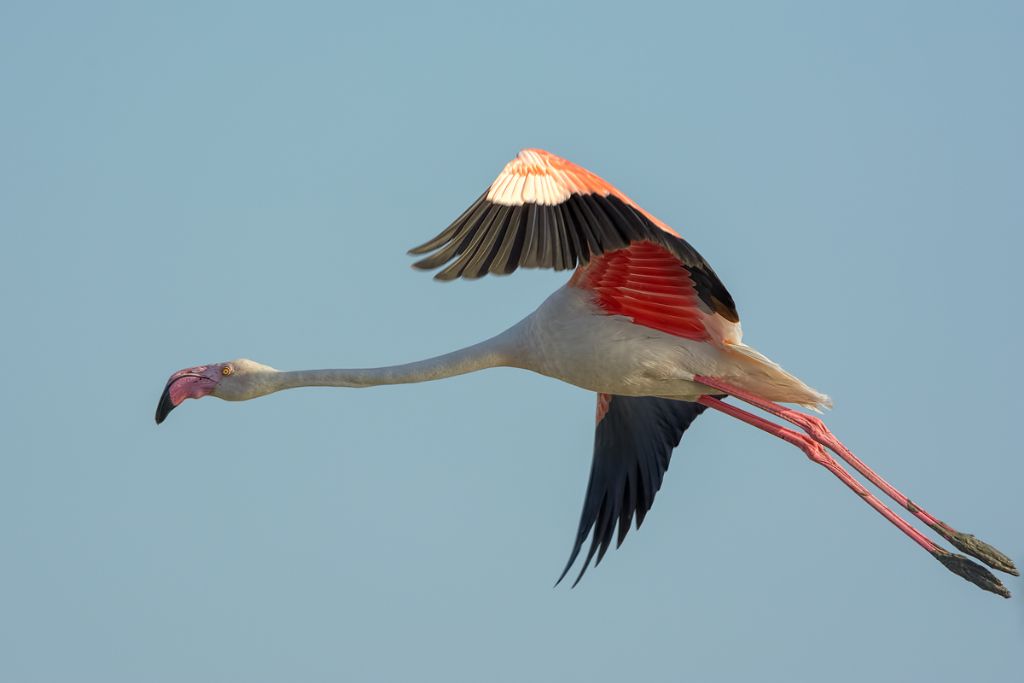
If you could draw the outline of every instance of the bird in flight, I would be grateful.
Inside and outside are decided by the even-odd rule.
[[[916,504],[874,472],[841,443],[816,416],[780,404],[790,403],[814,410],[830,406],[831,400],[743,342],[736,304],[713,269],[686,240],[599,176],[554,154],[538,149],[525,149],[509,162],[485,192],[442,233],[409,252],[424,257],[413,265],[424,270],[442,268],[434,277],[439,280],[509,274],[521,267],[573,271],[569,280],[526,318],[486,341],[427,360],[383,368],[283,371],[246,359],[187,368],[173,374],[166,383],[155,414],[158,425],[185,399],[210,395],[230,401],[244,401],[287,389],[312,386],[361,387],[430,381],[499,366],[520,368],[554,378],[596,393],[596,427],[593,460],[577,534],[560,582],[575,563],[589,534],[591,540],[574,586],[593,562],[598,565],[615,538],[620,546],[634,520],[639,529],[659,490],[673,450],[691,423],[709,407],[791,443],[836,477],[946,568],[990,592],[1009,598],[1009,592],[990,570],[939,545],[895,513],[829,454],[829,450],[952,546],[996,570],[1019,575],[1009,557],[971,535],[957,531]],[[776,417],[792,428],[725,401],[726,396]]]

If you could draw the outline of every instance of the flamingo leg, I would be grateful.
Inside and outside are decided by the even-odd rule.
[[[801,449],[811,461],[823,466],[907,536],[937,559],[948,569],[986,590],[1008,598],[1011,594],[992,573],[963,556],[948,552],[922,534],[897,515],[829,455],[818,441],[808,436],[782,426],[713,397],[704,395],[699,399],[699,403],[729,415],[771,434]]]
[[[973,556],[993,568],[1015,575],[1019,575],[1013,561],[995,548],[970,534],[960,532],[941,521],[916,504],[869,467],[840,442],[820,418],[797,411],[766,400],[715,378],[699,376],[694,380],[726,392],[769,413],[781,418],[799,427],[818,443],[832,450],[852,467],[896,502],[914,515],[959,550]]]

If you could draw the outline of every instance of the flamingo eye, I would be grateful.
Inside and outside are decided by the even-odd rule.
[[[222,368],[222,372],[221,370],[223,376],[229,376],[233,374],[233,369],[230,365],[226,365]]]

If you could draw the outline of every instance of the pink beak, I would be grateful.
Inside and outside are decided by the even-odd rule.
[[[211,393],[218,383],[220,378],[220,373],[217,366],[199,366],[182,370],[173,374],[166,384],[157,407],[155,418],[157,424],[161,424],[172,410],[187,398],[200,398]]]

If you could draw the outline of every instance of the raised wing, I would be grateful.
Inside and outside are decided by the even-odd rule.
[[[733,300],[715,273],[697,251],[664,223],[649,214],[613,186],[587,170],[546,151],[528,148],[507,164],[499,176],[471,207],[435,238],[409,252],[413,254],[430,254],[413,265],[420,269],[433,269],[449,264],[434,277],[441,280],[480,277],[488,273],[508,274],[520,267],[564,270],[586,265],[601,256],[645,241],[661,247],[685,269],[707,311],[733,323],[739,321]]]
[[[673,450],[690,424],[705,408],[701,404],[651,397],[629,397],[598,394],[598,412],[593,461],[577,535],[570,557],[558,581],[563,579],[578,556],[589,532],[592,539],[586,559],[574,585],[579,582],[596,553],[596,567],[610,546],[617,526],[619,546],[627,534],[634,514],[638,530],[660,487]]]

